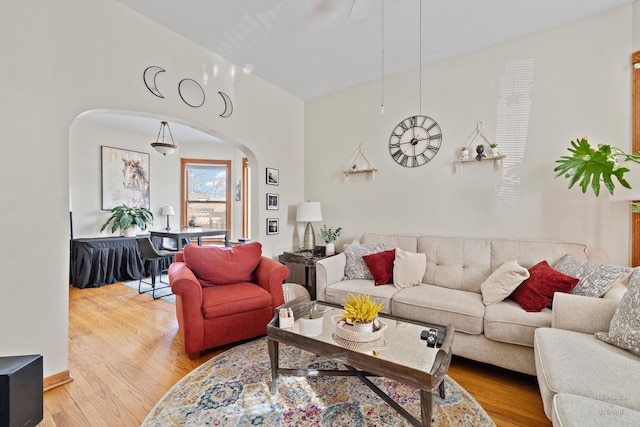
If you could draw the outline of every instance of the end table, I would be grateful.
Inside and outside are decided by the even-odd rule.
[[[305,280],[303,284],[309,292],[313,301],[316,297],[316,278],[315,276],[316,262],[328,257],[324,253],[317,250],[312,251],[285,252],[279,256],[279,262],[286,264],[300,265],[305,267]]]

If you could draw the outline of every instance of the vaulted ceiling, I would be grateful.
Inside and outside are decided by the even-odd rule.
[[[123,4],[204,47],[221,55],[237,66],[237,72],[250,72],[305,100],[378,78],[383,74],[382,53],[384,49],[384,73],[388,74],[417,67],[420,60],[425,64],[474,50],[607,10],[633,0],[422,0],[418,0],[119,0]]]

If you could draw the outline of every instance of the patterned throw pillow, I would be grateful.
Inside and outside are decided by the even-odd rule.
[[[368,255],[383,251],[387,249],[386,245],[383,243],[371,243],[373,244],[353,245],[349,245],[344,251],[346,258],[345,275],[345,279],[349,280],[358,279],[374,279],[369,269],[363,259],[363,255]]]
[[[630,267],[618,266],[606,264],[596,264],[581,260],[577,258],[567,254],[560,259],[553,268],[570,276],[580,279],[579,284],[570,292],[573,294],[592,297],[602,297],[615,282],[629,276],[634,270]]]
[[[640,356],[640,268],[636,268],[631,278],[627,291],[621,300],[613,315],[608,333],[602,332],[596,332],[595,337],[600,340],[631,352],[636,355]]]

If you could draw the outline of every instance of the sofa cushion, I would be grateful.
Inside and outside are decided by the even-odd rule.
[[[375,286],[392,283],[393,281],[393,270],[396,251],[395,249],[389,250],[362,256],[363,261],[365,262],[373,277]]]
[[[205,287],[202,292],[203,300],[202,310],[204,318],[208,319],[230,315],[236,315],[243,312],[248,312],[263,309],[271,306],[271,295],[264,289],[258,285],[248,282],[241,282],[221,286]]]
[[[187,245],[184,249],[184,257],[186,265],[190,268],[203,286],[221,285],[233,283],[251,281],[253,272],[260,262],[262,246],[258,241],[230,247]]]
[[[393,296],[392,307],[392,315],[439,325],[453,324],[455,330],[471,334],[482,334],[485,309],[480,293],[470,292],[426,284],[402,289]]]
[[[539,312],[527,312],[520,307],[518,303],[510,299],[507,299],[501,302],[487,306],[485,310],[484,321],[484,333],[487,338],[496,341],[532,347],[533,345],[535,330],[540,327],[551,327],[552,313],[550,309],[544,309]]]
[[[593,398],[570,394],[561,393],[554,396],[553,403],[553,409],[552,420],[554,426],[566,426],[595,427],[609,426],[624,427],[636,427],[640,425],[640,412],[629,409],[610,402],[606,400],[601,400],[598,395]]]
[[[422,282],[448,288],[480,293],[480,284],[491,274],[490,245],[490,240],[478,238],[465,238],[422,236],[418,238],[418,252],[424,252],[427,257],[427,268]]]
[[[535,333],[534,349],[537,376],[546,414],[550,419],[552,415],[552,402],[555,394],[568,393],[601,400],[635,410],[640,410],[640,358],[626,351],[598,340],[593,335],[553,328],[538,328]]]
[[[563,292],[568,293],[578,283],[578,279],[562,273],[550,267],[546,260],[540,262],[529,269],[530,277],[517,287],[512,296],[524,310],[531,312],[537,312],[550,306],[555,292]]]
[[[635,269],[627,291],[622,298],[611,320],[608,333],[602,332],[595,333],[596,338],[608,343],[629,351],[636,355],[640,356],[640,269]]]
[[[374,279],[369,269],[363,259],[363,255],[368,255],[383,251],[387,249],[386,245],[382,243],[374,243],[372,244],[353,245],[346,246],[344,251],[346,258],[345,275],[345,279]]]
[[[426,268],[426,255],[423,253],[417,253],[405,251],[396,247],[393,274],[393,283],[396,288],[400,289],[413,286],[416,286],[422,283],[422,279]]]
[[[504,263],[513,259],[517,259],[520,265],[529,268],[536,264],[541,260],[547,260],[552,266],[566,254],[570,254],[577,258],[586,260],[590,259],[591,255],[586,245],[581,244],[557,242],[548,241],[496,239],[491,241],[491,257],[492,269],[494,270]],[[599,260],[607,256],[594,249],[595,255]]]
[[[348,298],[350,293],[356,295],[361,292],[370,295],[373,300],[383,303],[382,313],[391,314],[391,298],[399,291],[393,285],[389,284],[376,286],[373,280],[359,279],[354,280],[345,280],[332,284],[325,289],[325,301],[336,304],[343,305],[344,301]]]
[[[555,269],[571,276],[576,277],[580,280],[578,285],[570,292],[574,294],[593,297],[602,297],[614,283],[631,275],[634,270],[630,267],[618,266],[606,264],[596,264],[582,260],[567,254],[558,261],[554,266]]]
[[[530,274],[527,269],[519,265],[517,261],[513,260],[503,264],[490,275],[481,285],[481,290],[483,298],[483,304],[488,305],[502,301],[510,295],[525,279],[529,278]]]

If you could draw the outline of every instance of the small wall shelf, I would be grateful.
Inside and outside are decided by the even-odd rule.
[[[364,152],[364,143],[361,143],[358,149],[352,159],[347,165],[343,172],[345,181],[349,181],[349,176],[355,174],[370,174],[367,176],[373,180],[375,179],[375,173],[377,170],[370,161],[367,157]]]
[[[374,173],[378,170],[374,168],[366,168],[368,169],[349,170],[345,170],[344,173],[346,175],[354,174],[367,173]]]
[[[488,156],[479,161],[474,158],[465,159],[461,159],[456,162],[460,163],[465,163],[472,162],[481,163],[490,160],[498,161],[506,157],[506,155],[502,154],[501,155],[495,156]]]

